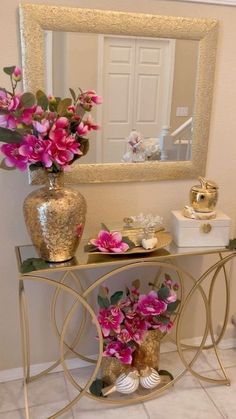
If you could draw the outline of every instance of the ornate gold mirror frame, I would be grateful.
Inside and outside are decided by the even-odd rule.
[[[114,11],[72,8],[66,7],[29,4],[21,4],[20,9],[20,23],[24,88],[31,91],[44,88],[45,74],[45,53],[44,30],[85,32],[133,36],[152,37],[199,40],[199,50],[193,122],[192,161],[164,162],[89,164],[81,164],[77,162],[71,166],[71,172],[66,174],[68,183],[120,182],[141,181],[153,181],[165,179],[172,179],[195,178],[205,173],[207,154],[210,118],[213,89],[218,23],[216,19],[201,19],[118,12]],[[42,173],[39,172],[31,174],[33,183],[42,183]]]

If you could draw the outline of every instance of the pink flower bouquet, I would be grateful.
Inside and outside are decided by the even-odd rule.
[[[144,340],[148,331],[157,329],[164,333],[168,332],[172,328],[173,324],[171,318],[178,306],[180,301],[177,298],[176,290],[178,289],[178,284],[172,281],[169,275],[165,275],[165,279],[157,291],[153,290],[146,294],[141,294],[139,289],[140,285],[138,280],[134,281],[131,289],[126,288],[126,295],[121,291],[116,291],[109,299],[109,292],[107,288],[101,287],[98,297],[98,303],[100,307],[98,318],[102,331],[104,339],[104,356],[109,357],[116,357],[121,363],[131,365],[133,360],[133,354],[138,347]]]
[[[16,88],[18,83],[21,79],[21,70],[17,67],[13,66],[4,68],[4,72],[10,76],[11,88],[12,92],[0,87],[0,141],[4,142],[0,149],[5,157],[1,164],[1,168],[17,168],[24,171],[29,165],[31,170],[41,167],[50,172],[56,173],[67,169],[74,161],[87,153],[89,147],[88,140],[85,136],[91,131],[99,128],[97,124],[93,122],[90,112],[94,105],[101,104],[101,98],[92,90],[84,92],[80,89],[77,96],[73,89],[70,90],[72,98],[66,98],[62,99],[58,97],[48,96],[42,91],[38,90],[35,95],[29,92],[21,93],[16,93]]]

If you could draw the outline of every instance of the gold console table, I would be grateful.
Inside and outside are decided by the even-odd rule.
[[[101,254],[88,254],[83,251],[85,242],[82,242],[74,259],[65,263],[49,263],[40,269],[21,274],[22,263],[29,258],[38,258],[33,246],[16,246],[16,251],[19,274],[19,294],[21,329],[23,353],[25,403],[26,418],[29,419],[28,394],[28,386],[30,382],[40,378],[52,371],[60,364],[63,368],[65,376],[78,391],[78,395],[59,411],[55,412],[50,418],[57,418],[68,410],[84,396],[94,399],[100,402],[126,405],[144,401],[156,397],[162,392],[170,387],[188,371],[199,379],[218,384],[230,385],[230,381],[222,364],[217,347],[223,336],[227,325],[229,312],[229,281],[226,264],[236,256],[236,251],[231,251],[225,248],[179,248],[172,243],[165,248],[154,251],[150,253],[113,256]],[[180,285],[180,296],[181,302],[175,320],[174,338],[172,337],[183,365],[183,369],[173,380],[162,383],[154,389],[139,393],[134,397],[127,396],[117,399],[110,396],[106,398],[98,397],[90,393],[89,389],[92,382],[97,378],[101,364],[103,351],[103,340],[101,330],[96,315],[96,310],[89,302],[92,292],[107,281],[122,273],[127,274],[133,270],[139,268],[145,269],[152,268],[155,272],[154,283],[165,270],[174,271],[178,278]],[[48,368],[36,375],[31,375],[30,368],[30,341],[29,318],[27,306],[27,298],[24,285],[29,282],[38,282],[50,286],[54,289],[51,305],[51,317],[58,340],[60,355],[59,359]],[[204,333],[199,345],[188,345],[181,340],[181,329],[186,308],[196,291],[200,293],[205,309],[205,316]],[[225,295],[224,313],[221,331],[216,338],[214,334],[212,321],[213,313],[213,297],[216,280],[220,272],[223,276],[222,283]],[[200,277],[196,278],[190,273],[180,267],[178,261],[181,256],[210,255],[214,255],[217,259]],[[213,348],[223,377],[214,379],[199,373],[194,368],[194,364],[202,352]],[[93,325],[96,329],[97,340],[99,348],[96,361],[90,356],[81,354],[76,348],[87,327],[86,319],[89,315]],[[95,366],[93,372],[85,385],[81,386],[74,378],[67,366],[66,361],[68,355],[76,357]],[[73,298],[73,302],[65,317],[59,329],[56,319],[56,308],[59,295],[62,291]],[[79,306],[83,313],[73,343],[67,343],[66,334],[72,319]],[[96,269],[97,278],[85,287],[80,277],[81,273],[92,269]],[[190,362],[186,360],[185,353],[188,349],[196,351]],[[184,288],[185,278],[192,284],[186,293]],[[99,268],[105,268],[107,272],[99,276]],[[73,284],[67,285],[68,277]],[[56,279],[49,278],[56,273]],[[208,287],[203,285],[208,280]],[[120,289],[120,285],[117,285],[116,289]]]

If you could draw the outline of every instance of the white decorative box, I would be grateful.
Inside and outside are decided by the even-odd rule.
[[[217,211],[216,218],[207,220],[192,219],[184,217],[181,210],[172,211],[172,233],[174,242],[180,247],[202,247],[206,246],[213,247],[222,247],[227,246],[229,242],[230,230],[230,218],[221,211]]]

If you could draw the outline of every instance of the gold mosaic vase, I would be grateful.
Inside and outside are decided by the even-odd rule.
[[[123,373],[128,373],[132,369],[137,369],[139,372],[144,370],[148,367],[153,368],[158,371],[159,367],[160,353],[160,340],[163,335],[159,330],[149,330],[144,340],[137,348],[133,354],[133,358],[132,365],[122,364],[117,358],[113,357],[105,357],[102,359],[101,370],[101,374],[104,381],[109,385],[114,383],[119,376]]]
[[[79,244],[84,227],[86,214],[86,203],[85,199],[80,192],[74,189],[63,186],[63,173],[47,173],[47,182],[44,187],[31,193],[26,197],[23,207],[25,222],[32,241],[37,250],[40,257],[45,260],[51,262],[62,262],[72,259]]]

